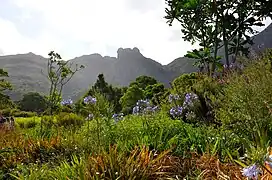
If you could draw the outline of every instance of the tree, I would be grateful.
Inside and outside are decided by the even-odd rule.
[[[137,101],[143,98],[144,98],[144,91],[136,85],[133,85],[129,87],[126,92],[122,97],[120,100],[120,102],[122,106],[122,111],[125,113],[130,113],[135,105]]]
[[[116,113],[120,112],[122,108],[120,103],[120,99],[123,95],[124,94],[122,88],[114,87],[106,82],[103,74],[99,74],[97,80],[90,90],[88,91],[87,96],[89,95],[93,95],[96,93],[98,93],[102,95],[113,105],[114,111]]]
[[[50,83],[50,87],[48,100],[49,112],[51,115],[56,110],[61,100],[63,87],[69,82],[76,72],[84,68],[82,64],[79,68],[77,64],[76,64],[74,68],[73,65],[70,61],[66,61],[62,60],[61,56],[53,51],[52,51],[47,55],[49,55],[47,67],[48,74],[47,75],[48,80],[49,79]]]
[[[170,26],[175,19],[180,22],[184,36],[184,40],[194,43],[198,41],[200,46],[202,47],[198,52],[200,54],[208,49],[214,55],[206,59],[200,58],[201,63],[212,64],[210,75],[214,72],[216,67],[218,58],[217,54],[219,49],[223,46],[227,67],[230,63],[228,55],[233,54],[233,63],[236,59],[236,56],[240,53],[247,55],[249,49],[244,46],[247,44],[252,44],[250,36],[256,33],[252,27],[255,26],[263,26],[262,20],[267,17],[271,17],[271,13],[272,5],[271,1],[253,0],[228,0],[224,1],[216,0],[166,0],[167,6],[166,11],[167,15],[165,16]],[[265,6],[267,10],[263,10]],[[197,50],[193,51],[197,52]]]
[[[26,111],[39,112],[37,113],[45,111],[47,107],[47,102],[46,98],[37,92],[29,92],[23,96],[22,100],[20,100],[19,104],[21,108],[21,110]]]
[[[145,88],[149,85],[153,85],[157,83],[157,80],[155,78],[148,76],[143,75],[138,77],[137,77],[135,81],[131,83],[130,82],[130,86],[136,85],[140,88],[144,90],[145,90]]]
[[[3,69],[0,69],[0,79],[1,77],[0,82],[0,107],[1,109],[4,108],[8,107],[13,105],[12,101],[10,100],[9,96],[5,95],[3,92],[6,90],[12,90],[12,85],[4,78],[8,77],[8,72]]]
[[[163,84],[159,83],[155,84],[147,86],[147,87],[144,92],[144,95],[146,99],[150,99],[151,100],[153,104],[158,105],[161,103],[161,100],[164,95],[166,91],[166,90]]]

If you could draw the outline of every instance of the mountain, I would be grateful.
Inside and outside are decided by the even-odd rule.
[[[84,55],[70,60],[73,64],[85,65],[84,69],[76,73],[70,82],[66,86],[63,92],[64,98],[70,97],[73,98],[77,98],[83,94],[96,81],[98,74],[103,73],[107,82],[117,86],[127,86],[131,81],[135,80],[138,76],[143,75],[151,76],[168,86],[170,81],[181,74],[186,73],[194,72],[198,69],[192,65],[195,60],[184,57],[181,57],[176,59],[167,65],[163,66],[163,65],[153,60],[142,55],[138,48],[119,48],[117,52],[117,57],[102,56],[99,54]],[[8,71],[10,77],[8,79],[12,84],[15,90],[7,92],[13,100],[19,100],[23,94],[32,91],[36,91],[42,93],[47,94],[49,86],[49,82],[45,75],[41,71],[42,69],[44,73],[46,73],[47,59],[41,56],[30,53],[26,54],[21,54],[4,56],[0,56],[0,68],[3,68]],[[272,23],[263,31],[253,37],[254,45],[251,47],[252,51],[257,52],[267,48],[272,48]],[[219,55],[223,55],[222,49],[219,50]]]
[[[3,56],[0,56],[0,68],[7,70],[9,74],[9,78],[7,78],[12,84],[14,90],[8,92],[8,96],[9,94],[13,99],[17,100],[21,98],[24,93],[29,91],[46,92],[48,91],[49,83],[46,76],[40,71],[46,71],[47,60],[41,56],[36,55],[32,53],[27,53],[29,54],[23,54]]]
[[[151,76],[155,78],[166,85],[174,78],[174,73],[165,69],[165,67],[159,63],[149,58],[144,57],[137,48],[130,49],[130,48],[122,49],[124,48],[119,48],[117,52],[117,58],[107,56],[103,57],[99,54],[84,55],[70,60],[71,63],[75,64],[84,65],[84,69],[76,73],[69,83],[68,82],[63,92],[64,98],[69,98],[67,97],[75,98],[82,94],[96,81],[98,74],[103,73],[105,76],[106,81],[117,86],[127,86],[131,81],[135,80],[138,76],[143,75]],[[32,91],[36,91],[45,94],[48,92],[49,82],[41,70],[46,74],[47,63],[47,59],[41,56],[31,53],[23,54],[4,56],[0,56],[0,67],[8,71],[10,77],[6,78],[12,83],[14,90],[7,93],[15,100],[19,100],[23,94]]]

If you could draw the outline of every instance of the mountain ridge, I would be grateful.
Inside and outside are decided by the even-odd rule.
[[[150,58],[144,56],[137,47],[133,48],[118,48],[116,57],[104,56],[98,53],[93,53],[88,55],[84,55],[68,60],[75,64],[85,65],[84,69],[76,73],[72,80],[68,83],[63,92],[64,98],[70,97],[73,98],[77,98],[85,92],[96,80],[99,74],[103,73],[107,82],[116,86],[125,86],[142,74],[156,78],[160,82],[169,87],[169,83],[176,77],[184,73],[188,73],[197,71],[197,68],[192,65],[195,60],[184,57],[177,58],[168,64],[164,65]],[[32,52],[29,53],[12,55],[0,56],[0,68],[3,68],[8,71],[10,77],[6,78],[14,85],[14,90],[8,92],[12,99],[19,100],[22,96],[24,94],[30,91],[36,91],[45,94],[47,94],[49,86],[49,82],[46,76],[40,72],[41,70],[45,71],[47,68],[47,58]],[[261,51],[267,48],[272,48],[272,23],[265,29],[253,37],[254,44],[251,48],[256,52]],[[262,45],[261,48],[258,46]]]

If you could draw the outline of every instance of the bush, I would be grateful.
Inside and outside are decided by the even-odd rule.
[[[271,129],[272,121],[272,90],[272,66],[270,60],[269,60],[272,56],[264,56],[262,60],[254,63],[245,69],[242,75],[235,74],[231,75],[228,86],[224,90],[224,99],[221,103],[219,108],[217,108],[216,113],[216,117],[223,122],[224,125],[244,138],[248,138],[256,143],[255,145],[264,147],[270,138],[272,133]]]
[[[17,117],[32,117],[37,116],[37,113],[33,112],[20,111],[12,113],[12,116]]]
[[[4,109],[0,111],[3,116],[10,116],[15,112],[20,110],[8,108],[6,109]]]
[[[176,106],[177,105],[183,106],[184,98],[187,93],[192,93],[197,95],[197,103],[195,103],[189,108],[183,109],[182,119],[186,122],[194,124],[203,124],[201,123],[209,124],[213,124],[220,125],[215,119],[214,114],[214,109],[217,105],[220,99],[215,98],[222,93],[222,89],[224,86],[217,81],[217,79],[211,77],[204,74],[190,73],[192,74],[184,74],[177,78],[172,82],[173,93],[179,95],[179,100],[174,100],[172,105]],[[170,110],[169,103],[167,103],[168,111]]]
[[[62,106],[61,111],[61,112],[72,113],[73,111],[73,109],[71,107],[67,106]]]
[[[54,118],[51,116],[43,116],[42,115],[41,120],[42,125],[46,127],[47,128],[51,128],[54,124]]]
[[[1,112],[3,116],[7,116],[7,117],[11,116],[18,117],[32,117],[37,116],[37,113],[33,112],[29,112],[21,111],[17,109],[13,109],[7,108],[8,109],[4,109],[0,111]]]
[[[38,123],[35,119],[31,118],[32,119],[27,118],[23,118],[21,119],[22,118],[18,119],[17,118],[16,122],[19,126],[19,127],[23,129],[27,129],[36,127],[36,126]]]
[[[83,125],[84,121],[83,117],[77,115],[73,113],[60,113],[57,117],[57,124],[58,126],[69,127],[73,126],[74,127],[79,127]]]

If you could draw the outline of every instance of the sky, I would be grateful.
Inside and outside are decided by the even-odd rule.
[[[83,55],[98,53],[104,56],[111,56],[116,57],[118,48],[129,48],[138,47],[144,56],[151,58],[163,64],[167,64],[177,58],[185,55],[187,51],[197,47],[196,45],[192,45],[188,42],[184,42],[180,30],[180,26],[177,22],[170,27],[164,18],[165,14],[165,0],[0,0],[0,55],[19,54],[31,52],[46,57],[51,50],[58,52],[64,59],[69,59]],[[270,20],[265,21],[266,27],[270,22]]]

